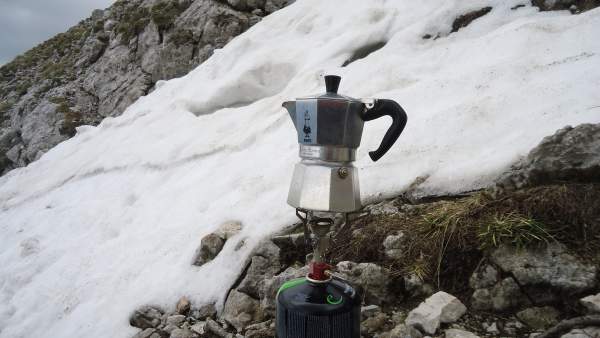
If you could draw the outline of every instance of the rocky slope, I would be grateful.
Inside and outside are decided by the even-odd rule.
[[[337,233],[331,232],[334,247],[329,253],[336,273],[362,291],[361,337],[396,338],[418,338],[427,336],[453,338],[497,337],[529,337],[596,338],[600,336],[600,124],[584,124],[574,128],[566,127],[546,138],[490,189],[462,196],[448,196],[411,201],[403,196],[367,206],[365,215]],[[217,312],[215,304],[191,304],[184,294],[170,314],[159,307],[145,306],[132,312],[130,324],[141,329],[133,338],[236,338],[263,338],[275,336],[274,313],[277,290],[286,280],[306,276],[304,239],[296,224],[285,232],[262,242],[246,262],[246,267],[230,290],[222,310]],[[242,226],[229,221],[202,239],[194,265],[201,265],[215,259],[224,245]]]
[[[89,17],[67,31],[56,36],[32,49],[0,68],[0,175],[13,168],[26,165],[60,142],[74,135],[76,127],[83,124],[96,125],[105,117],[119,115],[139,97],[148,93],[157,81],[182,76],[210,57],[212,53],[270,13],[286,5],[288,0],[118,0],[107,10],[97,10]]]

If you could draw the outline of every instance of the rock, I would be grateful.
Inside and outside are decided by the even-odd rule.
[[[272,320],[263,322],[247,326],[245,333],[245,338],[268,338],[275,337],[276,334],[274,325]]]
[[[258,321],[262,319],[262,312],[259,305],[259,301],[243,293],[236,290],[231,290],[224,306],[221,318],[233,326],[239,332],[250,323]]]
[[[528,298],[522,293],[519,286],[512,277],[507,277],[502,280],[491,288],[479,289],[475,290],[471,298],[471,304],[474,310],[486,310],[503,311],[523,305],[527,305],[530,303]]]
[[[206,334],[207,332],[207,325],[205,321],[201,321],[197,323],[196,323],[190,327],[190,330],[201,336]]]
[[[381,312],[381,308],[379,306],[375,305],[367,305],[369,306],[365,306],[361,307],[361,316],[362,320],[366,320],[365,319],[373,316],[380,312]]]
[[[417,297],[428,296],[432,295],[435,291],[432,285],[426,283],[418,276],[414,274],[411,274],[403,277],[405,290],[409,295],[411,297]]]
[[[442,291],[439,291],[427,299],[409,313],[405,323],[407,325],[412,326],[428,334],[435,334],[441,323],[451,323],[457,321],[466,311],[466,307],[455,297]]]
[[[391,298],[388,290],[390,282],[390,278],[389,271],[373,263],[356,263],[348,261],[344,261],[337,264],[337,270],[340,275],[354,285],[354,286],[362,288],[364,295],[364,301],[367,303],[380,305]]]
[[[225,240],[225,241],[237,234],[241,231],[242,227],[242,223],[238,221],[227,221],[221,224],[220,224],[218,228],[214,233],[215,234]]]
[[[162,337],[159,332],[159,331],[153,328],[147,328],[133,336],[133,338],[162,338]]]
[[[189,313],[191,306],[191,304],[189,300],[185,297],[181,297],[178,302],[176,306],[176,312],[179,314],[185,315]]]
[[[530,248],[521,250],[507,245],[502,246],[492,252],[491,257],[494,263],[501,268],[504,272],[512,274],[527,294],[539,304],[546,303],[556,300],[556,295],[576,295],[592,289],[596,286],[597,269],[594,265],[583,263],[573,256],[567,253],[565,247],[558,243],[552,243],[544,248]]]
[[[476,335],[471,332],[463,330],[457,329],[449,329],[445,331],[445,338],[478,338],[480,337]]]
[[[562,335],[561,338],[600,338],[600,327],[586,327],[588,328],[580,329],[576,329],[572,330],[566,334]]]
[[[387,236],[383,242],[384,251],[386,256],[391,259],[402,260],[404,257],[406,250],[407,238],[403,232],[397,232],[399,233]]]
[[[196,257],[192,265],[200,266],[210,261],[215,258],[222,249],[225,243],[225,240],[216,234],[212,233],[207,235],[202,238],[200,246],[196,253]]]
[[[297,267],[293,266],[288,268],[279,274],[268,279],[264,279],[264,283],[260,289],[260,303],[261,309],[270,315],[275,316],[275,303],[277,291],[284,282],[291,280],[295,278],[305,277],[309,271],[307,266]]]
[[[542,307],[533,307],[520,311],[516,315],[518,319],[530,327],[535,330],[544,330],[558,323],[558,319],[560,315],[559,311],[552,307],[548,306]]]
[[[403,324],[398,324],[395,328],[388,332],[383,333],[378,336],[380,338],[419,338],[423,337],[421,333],[416,329],[410,326]]]
[[[201,320],[200,321],[204,320],[208,318],[214,318],[215,317],[217,312],[216,308],[214,304],[210,303],[211,304],[206,304],[197,309],[192,310],[190,314],[190,316],[197,320]]]
[[[360,329],[362,335],[369,336],[373,336],[374,333],[382,331],[382,330],[388,319],[387,315],[381,312],[377,313],[377,314],[362,321]]]
[[[168,325],[180,326],[182,324],[186,321],[186,316],[177,314],[178,315],[172,315],[167,317],[166,322],[167,326]]]
[[[595,295],[590,295],[580,299],[580,304],[586,309],[588,313],[600,313],[600,293],[599,293]]]
[[[519,321],[514,319],[508,321],[504,324],[503,331],[508,335],[513,336],[517,336],[520,330],[524,329],[525,325]]]
[[[225,329],[220,326],[217,322],[209,318],[206,322],[206,329],[210,332],[218,337],[227,338],[233,338],[233,334],[228,333]]]
[[[383,201],[375,204],[371,204],[365,207],[365,210],[369,211],[373,215],[381,215],[398,214],[400,210],[399,209],[395,204],[395,200],[390,200],[386,201]]]
[[[485,323],[482,325],[483,327],[486,331],[487,332],[491,334],[496,335],[500,333],[500,331],[496,322],[491,323],[493,324],[489,324]]]
[[[162,310],[158,308],[149,306],[144,306],[139,309],[134,311],[129,320],[131,326],[137,327],[143,329],[150,328],[154,328],[158,327],[161,323],[161,317],[163,314]]]
[[[496,186],[500,189],[512,189],[545,184],[568,181],[582,182],[600,182],[600,124],[582,124],[574,128],[569,125],[559,130],[553,135],[544,138],[540,144],[530,151],[527,157],[499,179]]]
[[[281,249],[271,241],[267,240],[260,243],[254,251],[249,266],[246,270],[246,274],[237,289],[255,298],[260,298],[260,291],[265,279],[271,278],[281,270],[280,257]]]
[[[172,331],[169,337],[170,338],[198,338],[198,335],[188,329],[183,329],[177,328]]]
[[[497,283],[499,279],[499,274],[497,270],[492,266],[488,264],[486,264],[479,267],[471,276],[469,280],[469,284],[472,289],[478,289],[491,287]]]

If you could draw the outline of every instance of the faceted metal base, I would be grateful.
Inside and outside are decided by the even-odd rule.
[[[351,163],[335,162],[328,162],[316,160],[303,160],[295,166],[294,172],[287,200],[288,204],[296,208],[319,211],[342,212],[350,212],[358,210],[362,207],[360,200],[360,194],[358,176],[358,170]]]

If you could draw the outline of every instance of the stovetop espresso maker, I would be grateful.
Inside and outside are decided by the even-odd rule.
[[[287,101],[282,104],[288,111],[297,131],[301,162],[296,164],[288,196],[288,204],[296,208],[310,210],[336,212],[351,212],[361,209],[358,171],[352,164],[356,157],[356,151],[360,144],[364,122],[387,115],[392,118],[392,123],[385,135],[378,149],[369,153],[372,160],[377,161],[390,149],[403,130],[407,120],[406,112],[395,101],[384,99],[357,99],[337,94],[341,78],[334,75],[325,75],[326,93],[317,95],[299,98],[294,101]]]
[[[361,295],[349,282],[333,273],[333,269],[325,260],[329,245],[332,228],[343,229],[348,221],[348,215],[362,209],[357,168],[352,164],[356,157],[356,150],[360,145],[364,123],[386,115],[393,119],[378,149],[368,153],[373,161],[377,161],[388,151],[398,138],[406,125],[407,117],[401,106],[394,101],[385,99],[357,99],[337,94],[341,78],[332,74],[325,77],[326,93],[300,98],[282,104],[287,109],[297,131],[301,161],[295,165],[287,202],[296,209],[296,215],[302,220],[307,247],[313,247],[309,265],[309,272],[306,277],[288,281],[281,286],[277,295],[276,329],[278,338],[360,338],[360,315]]]

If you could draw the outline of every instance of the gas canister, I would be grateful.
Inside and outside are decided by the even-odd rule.
[[[333,279],[326,282],[313,281],[306,278],[299,278],[284,283],[280,288],[277,295],[276,329],[278,338],[360,338],[360,308],[361,298],[358,291],[349,284],[343,281]]]

